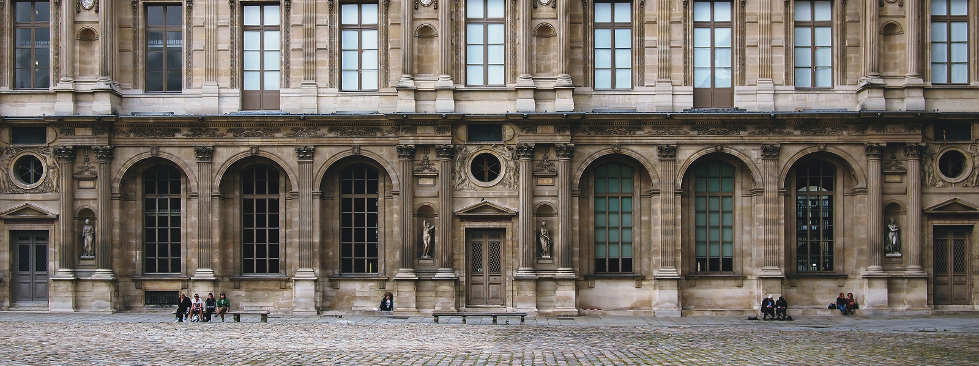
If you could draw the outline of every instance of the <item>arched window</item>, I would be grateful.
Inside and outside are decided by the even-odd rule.
[[[265,165],[259,165],[246,168],[242,172],[241,208],[242,216],[242,272],[246,274],[278,274],[280,270],[280,187],[279,172],[272,167]]]
[[[716,161],[711,161],[698,165],[695,169],[694,174],[695,235],[694,233],[696,266],[696,272],[729,272],[734,270],[733,254],[734,250],[734,167],[726,162]]]
[[[834,165],[821,161],[811,161],[799,164],[795,171],[796,221],[796,260],[798,272],[809,272],[834,271],[834,205],[835,177],[836,171]]]
[[[159,165],[148,169],[143,174],[144,250],[144,273],[181,273],[181,172],[174,167],[166,165]]]
[[[340,227],[341,237],[340,243],[341,273],[378,273],[378,244],[379,240],[378,225],[379,185],[378,170],[366,164],[356,164],[343,168],[340,175],[341,197]]]
[[[633,212],[635,172],[633,168],[625,164],[619,163],[611,163],[596,167],[594,175],[594,230],[595,252],[595,273],[633,273]]]

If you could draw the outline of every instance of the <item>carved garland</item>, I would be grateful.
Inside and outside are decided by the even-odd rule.
[[[0,3],[0,50],[7,50],[6,42],[7,44],[6,29],[6,11],[5,7],[6,1],[2,0]],[[8,57],[0,57],[0,86],[7,86],[7,71],[6,61]]]
[[[141,84],[141,78],[139,78],[141,61],[140,58],[142,52],[138,52],[141,40],[142,32],[139,31],[139,0],[131,0],[130,2],[132,14],[130,26],[130,30],[132,31],[132,37],[131,48],[133,56],[132,59],[132,82],[133,88],[139,88]]]
[[[186,33],[185,40],[193,40],[193,28],[192,20],[193,0],[186,0],[185,23],[185,31]],[[187,70],[192,69],[193,61],[193,50],[187,47],[193,43],[185,41],[183,50],[186,59],[184,68]],[[192,75],[193,73],[185,71],[185,89],[192,89]]]
[[[230,55],[230,88],[237,88],[238,77],[237,64],[237,37],[233,35],[237,35],[237,11],[236,0],[229,0],[230,13],[229,18],[230,34],[232,35],[230,38],[230,49],[229,47]]]
[[[47,158],[52,153],[48,147],[30,147],[26,148],[10,147],[0,148],[0,156],[4,156],[0,161],[0,193],[16,194],[33,193],[52,193],[58,191],[57,177],[59,173],[55,165],[50,163]],[[24,188],[18,185],[13,181],[10,173],[7,169],[12,167],[13,159],[19,157],[20,154],[25,152],[32,153],[38,157],[42,162],[46,171],[44,175],[44,179],[41,183],[29,188]]]

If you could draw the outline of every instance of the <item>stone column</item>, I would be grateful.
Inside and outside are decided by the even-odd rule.
[[[413,266],[417,244],[415,240],[413,220],[413,161],[415,154],[415,146],[403,144],[396,147],[400,164],[400,172],[401,177],[399,190],[401,199],[401,214],[400,231],[402,235],[402,243],[400,263],[400,268],[396,277],[403,278],[415,278]]]
[[[676,253],[679,239],[677,231],[679,220],[677,207],[676,176],[676,163],[677,145],[657,145],[657,152],[661,167],[660,192],[660,205],[661,209],[660,216],[660,238],[659,265],[655,272],[655,299],[653,303],[654,314],[658,317],[677,317],[681,315],[681,308],[679,292],[679,283],[680,277],[678,269]]]
[[[54,76],[53,89],[56,93],[56,100],[54,104],[54,114],[63,115],[71,115],[76,113],[75,103],[74,86],[73,82],[75,58],[74,49],[75,45],[74,38],[74,21],[76,13],[72,9],[73,2],[62,1],[59,9],[56,2],[54,20],[60,26],[52,30],[52,48],[55,65]],[[0,6],[0,11],[4,10]]]
[[[303,75],[301,87],[302,102],[301,103],[301,109],[303,113],[318,113],[317,96],[316,71],[317,67],[316,50],[316,44],[317,40],[316,33],[316,0],[303,0],[302,7],[302,25],[303,63]]]
[[[531,74],[529,59],[532,53],[532,41],[533,37],[530,33],[531,10],[530,5],[531,1],[517,1],[512,3],[512,6],[517,6],[517,13],[519,21],[515,22],[517,38],[522,41],[517,43],[517,66],[518,76],[516,88],[517,96],[515,107],[517,112],[536,112],[536,103],[534,97],[534,91],[535,87],[533,78]]]
[[[921,1],[909,1],[904,7],[907,13],[906,31],[907,59],[907,63],[908,70],[907,77],[910,79],[920,79],[919,71],[920,55],[920,45],[919,41],[921,36],[921,24],[922,20],[920,18],[921,8],[925,2]]]
[[[867,269],[868,272],[882,272],[883,241],[882,230],[883,225],[882,212],[881,168],[880,161],[885,145],[877,143],[869,143],[865,145],[865,152],[868,158],[867,199],[867,217],[868,233],[867,231],[869,265]]]
[[[865,0],[865,9],[866,11],[864,19],[866,23],[864,31],[864,68],[865,74],[868,79],[880,79],[879,66],[879,0]]]
[[[193,276],[195,281],[215,281],[212,256],[211,206],[212,202],[211,191],[213,179],[212,174],[213,147],[194,147],[197,163],[198,189],[197,221],[197,268]],[[197,291],[204,292],[202,289]]]
[[[114,15],[114,2],[110,1],[101,1],[97,4],[100,16],[99,25],[99,48],[100,52],[99,71],[99,80],[100,87],[111,88],[113,70],[115,63],[115,29],[114,25],[116,18]]]
[[[763,221],[764,263],[760,273],[762,277],[782,277],[784,273],[783,265],[784,257],[783,253],[784,247],[780,233],[781,221],[783,215],[778,190],[780,144],[761,145],[761,154],[763,162]]]
[[[452,145],[437,145],[436,150],[439,163],[439,214],[435,240],[436,244],[436,253],[438,269],[435,277],[456,278],[453,268],[453,257],[452,234],[453,218],[452,193],[453,189],[452,168],[453,159],[456,153],[456,147]]]
[[[401,76],[396,87],[398,91],[398,98],[396,111],[402,113],[414,113],[416,109],[414,97],[414,91],[415,87],[412,73],[413,69],[412,58],[414,52],[413,47],[413,10],[416,5],[411,1],[401,1]]]
[[[902,251],[907,254],[907,268],[908,272],[923,273],[921,261],[922,213],[921,190],[921,157],[925,151],[926,145],[919,143],[910,143],[905,146],[905,154],[907,158],[907,182],[908,186],[907,199],[908,220],[902,234],[905,245]]]
[[[72,146],[60,146],[54,148],[54,154],[59,164],[60,189],[59,194],[60,206],[58,228],[60,235],[60,240],[57,247],[58,256],[57,271],[51,278],[52,287],[50,293],[49,310],[53,312],[74,312],[76,307],[75,300],[75,283],[76,277],[74,272],[76,247],[74,224],[74,184],[73,175],[76,152]]]
[[[454,34],[452,28],[453,16],[452,11],[454,7],[448,3],[439,3],[439,22],[438,31],[440,43],[439,58],[439,76],[436,85],[436,101],[435,103],[436,111],[440,113],[451,113],[455,111],[454,104],[454,96],[453,92],[454,86],[451,73],[453,69],[452,64],[454,54],[452,44],[453,37],[448,35]],[[464,2],[461,6],[465,7]],[[456,20],[461,22],[464,20]]]
[[[555,277],[556,285],[554,314],[577,315],[576,300],[576,275],[573,267],[572,214],[571,186],[572,162],[575,146],[569,143],[568,144],[555,144],[556,155],[558,159],[557,167],[558,171],[558,206],[559,226],[557,235],[554,241],[554,245],[558,268]]]
[[[570,1],[553,0],[556,6],[558,19],[557,24],[558,44],[559,48],[557,58],[558,66],[555,87],[556,92],[555,97],[554,108],[555,112],[567,112],[574,111],[573,88],[572,78],[568,72],[568,64],[570,49],[570,16],[571,10],[569,5]]]
[[[97,210],[95,238],[95,259],[96,269],[91,278],[96,281],[92,281],[92,310],[99,312],[114,312],[119,302],[117,279],[112,268],[113,248],[112,244],[113,228],[113,217],[111,201],[111,193],[112,171],[111,166],[114,154],[112,146],[93,146],[97,162]]]
[[[520,258],[517,276],[525,275],[533,276],[536,251],[533,192],[534,185],[533,178],[533,160],[535,148],[533,144],[522,143],[516,146],[519,163],[519,248]]]
[[[294,284],[294,314],[316,314],[316,274],[314,270],[314,251],[313,219],[314,215],[313,198],[313,163],[315,148],[311,146],[295,147],[299,169],[298,179],[299,193],[298,238],[299,243],[298,254],[298,269],[293,278]]]

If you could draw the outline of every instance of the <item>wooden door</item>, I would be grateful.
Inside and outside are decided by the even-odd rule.
[[[967,226],[942,226],[934,228],[934,242],[933,247],[934,257],[934,305],[970,305],[971,288],[968,274],[970,265],[969,261],[971,228]]]
[[[46,303],[48,299],[48,233],[44,231],[11,231],[12,252],[14,256],[12,290],[14,303]]]
[[[468,266],[468,288],[467,305],[503,305],[503,267],[502,258],[505,230],[497,229],[481,230],[467,230]]]

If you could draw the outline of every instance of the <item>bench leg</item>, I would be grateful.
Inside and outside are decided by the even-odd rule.
[[[467,324],[466,317],[467,316],[462,316],[462,320],[464,324]]]
[[[437,316],[433,316],[434,320],[435,325],[436,324],[439,324],[439,317]]]
[[[240,322],[240,314],[233,314],[234,321],[236,322]]]
[[[523,316],[520,317],[521,323],[521,324],[525,324],[525,317]]]
[[[492,316],[492,324],[496,325],[497,323],[498,325],[497,316],[493,315],[495,316]]]
[[[266,323],[267,323],[268,315],[266,314],[261,314],[261,322]]]

